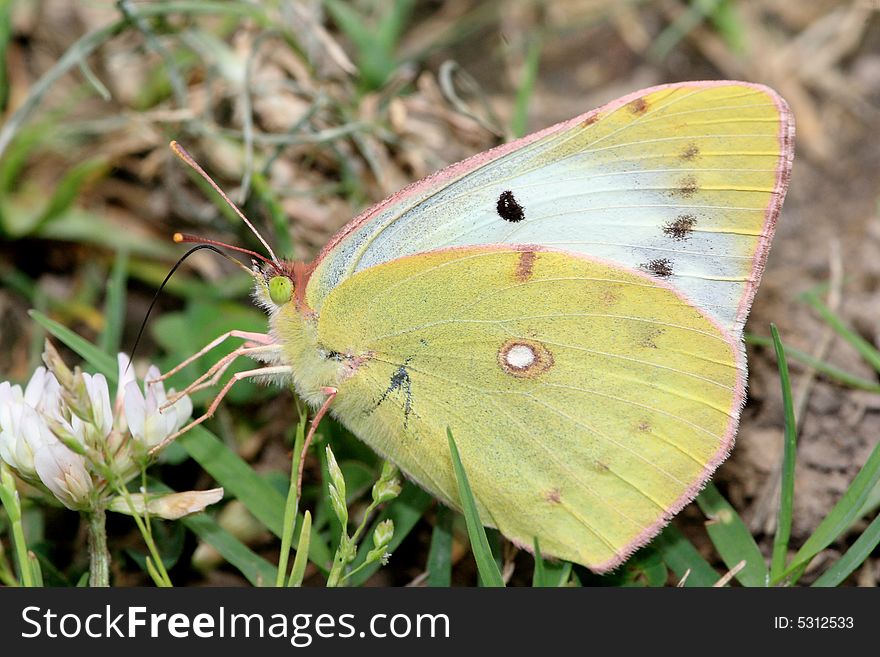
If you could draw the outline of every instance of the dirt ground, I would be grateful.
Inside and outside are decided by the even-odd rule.
[[[481,3],[461,1],[421,3],[397,48],[401,58],[422,56],[397,72],[399,85],[412,84],[412,92],[395,97],[386,90],[367,95],[346,119],[382,122],[384,129],[334,144],[365,188],[363,201],[376,201],[413,179],[499,142],[487,125],[509,125],[517,89],[526,72],[528,45],[543,34],[539,70],[528,108],[528,131],[571,117],[638,88],[677,80],[734,78],[764,83],[777,89],[791,104],[797,121],[796,155],[791,185],[747,331],[766,337],[773,321],[787,343],[873,381],[879,376],[797,296],[825,283],[826,300],[864,338],[880,348],[880,101],[880,4],[875,2],[748,0],[734,3],[746,48],[741,53],[703,19],[661,54],[654,50],[669,27],[688,11],[679,0],[631,3],[589,1]],[[242,129],[244,112],[233,84],[202,73],[188,76],[188,107],[166,100],[149,107],[137,106],[138,96],[159,56],[145,46],[145,36],[128,32],[97,51],[88,61],[114,95],[110,103],[83,91],[83,77],[76,69],[59,80],[37,111],[42,116],[63,104],[84,131],[65,154],[43,150],[28,162],[27,171],[35,185],[54,185],[72,163],[97,152],[107,157],[113,172],[85,188],[76,204],[107,214],[117,226],[154,240],[181,229],[233,239],[227,229],[207,221],[211,209],[166,152],[167,136],[175,131],[175,115],[211,115],[214,128]],[[814,529],[855,475],[880,437],[880,396],[835,385],[793,362],[793,388],[801,411],[792,544],[797,545]],[[749,397],[732,457],[714,478],[769,552],[776,501],[773,484],[781,455],[782,405],[775,359],[766,349],[749,346]],[[282,132],[309,108],[308,88],[342,103],[351,86],[345,57],[322,37],[351,53],[350,44],[330,27],[311,43],[312,71],[291,53],[261,51],[253,83],[271,91],[253,97],[253,117],[262,132]],[[13,40],[8,51],[10,90],[7,116],[39,78],[80,35],[115,18],[113,4],[50,1],[15,11]],[[71,252],[69,242],[30,236],[0,246],[4,260],[29,273],[44,287],[65,294],[76,289],[83,264],[91,258],[107,259],[108,251],[82,242]],[[357,202],[329,194],[282,194],[299,257],[308,257],[360,207]],[[272,184],[284,189],[320,189],[340,179],[339,160],[317,144],[287,144],[270,173]],[[0,291],[0,369],[4,376],[22,376],[29,337],[28,301],[8,288]],[[197,156],[233,192],[241,179],[244,164],[237,144],[200,139]],[[449,59],[474,80],[476,93],[457,86],[463,103],[484,121],[482,125],[456,109],[442,91],[441,69]],[[134,288],[125,337],[133,333],[149,297],[148,285]],[[229,38],[232,54],[248,53],[259,30],[247,22]],[[880,581],[876,559],[867,561],[856,579],[864,586]],[[310,130],[336,128],[340,114],[319,111]],[[95,331],[87,312],[66,318],[86,336]],[[676,521],[690,534],[703,518],[689,509]],[[203,259],[194,265],[207,277],[216,276],[218,265]],[[277,81],[286,75],[297,80],[299,91],[287,92]],[[446,42],[440,36],[455,27],[467,26]]]

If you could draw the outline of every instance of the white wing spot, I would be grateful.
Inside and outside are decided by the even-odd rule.
[[[533,378],[550,369],[554,363],[553,355],[544,344],[536,341],[518,338],[507,340],[501,347],[498,353],[498,362],[504,372],[518,378]]]
[[[505,358],[508,365],[516,369],[524,369],[530,366],[536,359],[535,353],[530,346],[523,344],[516,344],[506,353]]]

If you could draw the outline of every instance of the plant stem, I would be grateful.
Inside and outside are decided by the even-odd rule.
[[[326,586],[328,588],[338,587],[342,581],[345,569],[349,562],[349,556],[351,552],[350,541],[346,534],[345,529],[343,529],[343,533],[339,547],[337,549],[327,581]]]
[[[11,526],[11,531],[22,585],[26,587],[34,586],[33,572],[30,565],[22,521],[22,514],[20,500],[12,474],[6,465],[0,460],[0,506],[6,510],[8,520]]]
[[[87,514],[88,524],[88,542],[90,565],[89,586],[94,587],[109,587],[109,563],[110,559],[107,547],[106,532],[106,511],[104,505],[98,505]]]

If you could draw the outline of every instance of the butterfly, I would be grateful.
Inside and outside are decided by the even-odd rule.
[[[209,416],[234,380],[254,376],[290,381],[301,398],[337,420],[444,504],[460,508],[446,430],[455,438],[483,522],[526,550],[538,539],[544,554],[585,565],[597,573],[610,571],[648,541],[697,494],[731,450],[745,396],[746,362],[742,331],[764,267],[790,175],[795,123],[786,102],[767,86],[733,81],[671,83],[639,91],[572,119],[467,159],[409,186],[359,215],[336,234],[311,263],[280,261],[260,236],[271,257],[255,267],[256,298],[269,314],[268,334],[230,332],[211,343],[211,348],[230,335],[247,340],[200,379],[215,378],[238,356],[249,356],[269,365],[236,374],[197,424]]]

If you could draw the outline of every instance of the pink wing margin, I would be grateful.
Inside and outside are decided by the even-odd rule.
[[[358,215],[331,238],[308,268],[309,273],[339,242],[387,208],[432,189],[436,189],[505,155],[547,136],[587,121],[599,113],[608,113],[646,95],[659,91],[684,88],[699,89],[727,86],[736,86],[754,89],[763,93],[773,100],[779,114],[778,140],[780,151],[776,167],[775,186],[766,210],[760,240],[754,256],[752,270],[737,310],[737,325],[741,326],[745,323],[765,267],[777,221],[789,183],[794,152],[795,122],[788,104],[775,91],[764,85],[739,81],[717,80],[713,81],[696,81],[666,84],[643,89],[615,100],[601,107],[458,162],[408,186]],[[669,521],[697,496],[714,472],[728,456],[733,446],[746,391],[746,366],[745,353],[740,336],[732,334],[711,318],[722,334],[727,336],[737,360],[738,373],[730,422],[715,454],[698,477],[657,521],[641,532],[613,558],[590,568],[599,574],[616,569],[637,550],[651,541]],[[510,245],[483,245],[485,249],[494,246],[510,248]],[[531,552],[531,545],[520,545],[525,549]],[[662,282],[652,279],[652,283],[666,286]]]

